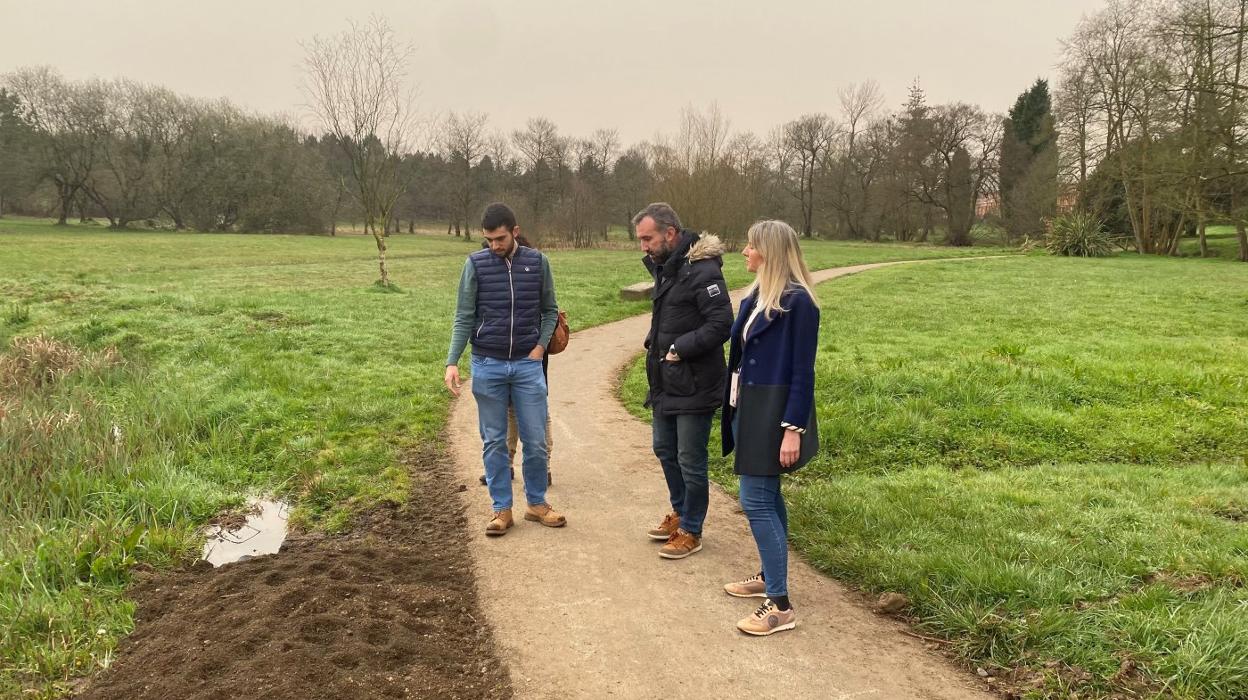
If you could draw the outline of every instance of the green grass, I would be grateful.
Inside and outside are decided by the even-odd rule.
[[[1209,257],[1231,260],[1238,260],[1239,248],[1234,225],[1207,226],[1206,236],[1209,253]],[[1181,239],[1179,247],[1179,255],[1186,257],[1200,257],[1199,241],[1196,237]]]
[[[1239,698],[1248,695],[1248,413],[1248,267],[1236,263],[1125,256],[1095,261],[1032,256],[1005,260],[940,263],[875,271],[821,285],[822,322],[817,370],[817,400],[823,449],[812,465],[785,480],[795,543],[818,568],[868,590],[904,592],[921,630],[952,640],[955,651],[982,666],[1025,669],[1043,682],[1034,697],[1064,697],[1082,669],[1092,675],[1080,692],[1105,697],[1140,680],[1115,676],[1126,657],[1137,663],[1152,691],[1184,698]],[[634,363],[620,391],[633,412],[643,418],[644,372]],[[711,465],[716,481],[735,492],[730,464],[720,458]]]
[[[370,237],[277,236],[108,231],[99,226],[55,227],[43,220],[0,218],[0,357],[12,358],[37,335],[56,339],[26,354],[61,369],[51,374],[12,370],[13,382],[0,388],[0,697],[34,690],[34,697],[58,695],[71,679],[107,661],[133,621],[123,590],[133,565],[166,566],[195,555],[202,523],[257,491],[293,499],[296,525],[333,531],[347,527],[352,514],[379,502],[403,500],[408,486],[401,453],[433,443],[444,427],[449,399],[441,384],[457,280],[466,254],[480,244],[439,235],[393,236],[388,257],[396,294],[376,289],[375,247]],[[558,251],[551,253],[560,299],[575,330],[647,311],[648,302],[620,303],[618,288],[646,278],[637,250]],[[982,252],[941,248],[813,242],[806,246],[816,266]],[[732,256],[725,269],[734,286],[746,282],[739,258]]]
[[[1248,688],[1248,534],[1229,514],[1248,508],[1248,476],[1242,466],[1156,466],[1083,464],[981,471],[919,466],[882,475],[856,474],[805,481],[789,492],[794,544],[823,570],[873,591],[903,591],[923,633],[953,640],[955,652],[990,669],[1028,668],[1044,681],[1042,697],[1066,697],[1074,681],[1073,666],[1091,673],[1080,698],[1127,690],[1114,680],[1124,658],[1139,664],[1153,687],[1183,698],[1243,698]]]

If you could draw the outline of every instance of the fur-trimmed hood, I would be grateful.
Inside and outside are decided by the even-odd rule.
[[[687,259],[691,263],[701,260],[722,257],[726,251],[726,247],[722,242],[719,237],[711,234],[700,234],[698,240],[693,243],[688,252]]]
[[[669,278],[675,275],[677,270],[685,265],[703,261],[715,260],[721,268],[723,263],[722,258],[727,248],[717,235],[700,233],[689,229],[683,229],[681,233],[679,243],[664,265],[663,276]],[[653,259],[648,255],[642,258],[644,264],[651,274],[655,274],[657,265]]]
[[[710,233],[700,233],[697,241],[695,241],[693,246],[689,246],[689,262],[697,262],[701,260],[709,260],[714,257],[724,257],[724,253],[729,250],[724,246],[724,242],[719,240],[719,236],[715,236]]]

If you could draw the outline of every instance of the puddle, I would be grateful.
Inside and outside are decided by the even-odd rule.
[[[289,507],[285,502],[253,499],[248,502],[248,514],[244,525],[236,529],[228,530],[220,526],[209,527],[203,550],[203,558],[215,567],[257,556],[277,553],[286,536]]]

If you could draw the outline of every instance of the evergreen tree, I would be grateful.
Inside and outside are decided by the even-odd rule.
[[[1044,220],[1055,215],[1057,195],[1057,140],[1047,81],[1039,78],[1034,85],[1019,96],[1005,121],[1000,164],[1000,199],[1004,226],[1009,236],[1037,235],[1043,228]]]

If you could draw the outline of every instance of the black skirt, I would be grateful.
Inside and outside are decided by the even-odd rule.
[[[780,466],[779,453],[784,433],[790,432],[780,426],[788,400],[789,386],[785,385],[740,385],[733,418],[736,423],[734,473],[757,476],[772,476],[794,471],[806,465],[819,451],[818,425],[813,404],[805,432],[800,434],[801,440],[798,460],[789,468]]]

